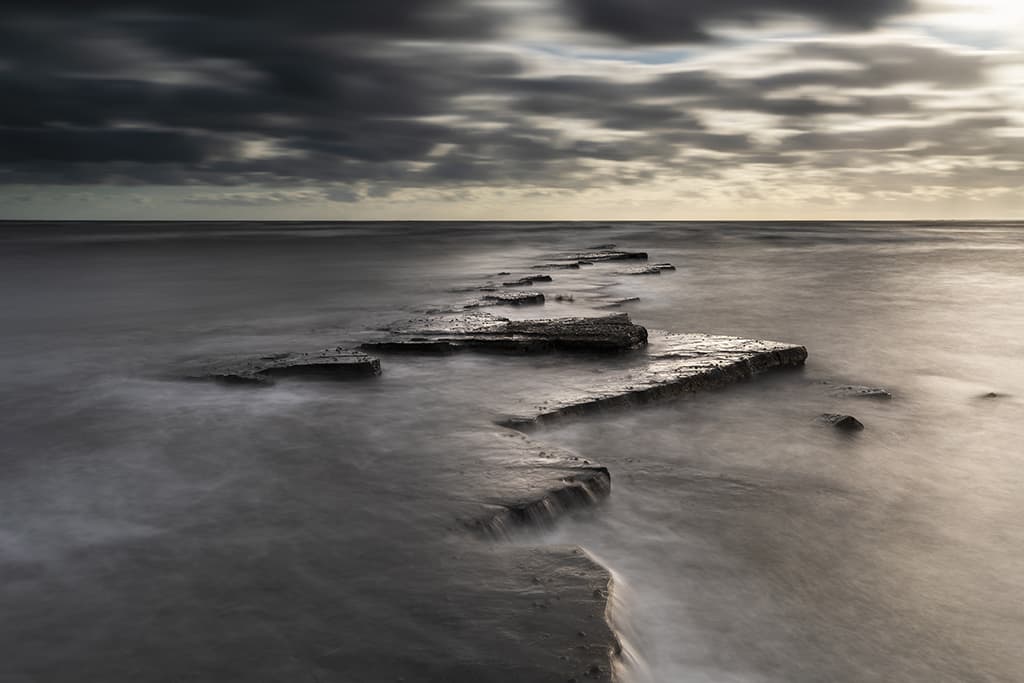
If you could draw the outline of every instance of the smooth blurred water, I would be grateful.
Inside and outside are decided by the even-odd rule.
[[[532,436],[571,449],[612,469],[613,495],[606,504],[535,537],[537,542],[580,543],[613,569],[619,583],[613,616],[636,660],[625,676],[634,681],[1017,681],[1024,677],[1024,454],[1020,450],[1024,338],[1024,225],[1003,223],[221,224],[7,224],[0,225],[0,373],[0,595],[4,681],[105,680],[131,673],[115,663],[152,661],[173,670],[185,660],[197,680],[237,680],[226,660],[253,658],[281,680],[396,680],[396,673],[433,671],[447,659],[473,660],[473,620],[483,618],[468,586],[487,587],[490,550],[452,529],[461,504],[486,497],[496,462],[459,447],[456,436],[487,429],[495,416],[618,361],[559,357],[387,357],[379,380],[351,383],[286,382],[259,392],[175,381],[174,371],[195,358],[355,343],[391,320],[470,297],[450,290],[480,284],[499,271],[526,272],[546,254],[611,241],[679,266],[658,277],[622,277],[612,263],[557,273],[543,291],[575,295],[514,316],[584,314],[594,292],[642,298],[624,310],[648,328],[768,338],[805,344],[811,353],[807,369],[665,405],[580,420]],[[890,403],[833,398],[826,382],[883,385],[896,395]],[[863,433],[843,437],[813,421],[821,412],[849,412],[868,425]],[[512,653],[530,653],[533,635],[508,629],[492,636]],[[438,626],[441,608],[466,617],[460,628]],[[362,660],[349,678],[330,657]],[[371,667],[397,651],[406,668]]]

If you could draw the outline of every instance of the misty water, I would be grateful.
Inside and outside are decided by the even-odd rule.
[[[580,544],[612,571],[616,582],[611,617],[627,649],[621,678],[627,682],[1017,681],[1024,677],[1024,457],[1020,445],[1024,379],[1024,225],[1001,223],[802,223],[252,224],[7,224],[0,226],[0,412],[0,679],[11,682],[149,680],[231,681],[540,680],[553,667],[533,620],[490,596],[510,546]],[[393,320],[470,299],[467,291],[502,272],[526,273],[549,254],[610,241],[679,267],[656,277],[619,276],[613,263],[554,273],[543,308],[490,310],[515,317],[593,315],[598,296],[640,297],[622,310],[652,330],[704,332],[801,343],[811,352],[806,368],[682,400],[574,420],[530,434],[537,441],[566,448],[610,468],[614,491],[602,505],[503,544],[474,540],[456,521],[500,484],[503,468],[494,419],[626,359],[558,356],[384,356],[381,377],[355,382],[286,381],[256,390],[180,381],[181,368],[206,359],[359,343]],[[829,389],[844,382],[886,387],[892,401],[836,398]],[[845,435],[815,421],[824,412],[853,413],[867,428]]]

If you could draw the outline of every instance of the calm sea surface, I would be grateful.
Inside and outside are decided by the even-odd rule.
[[[492,312],[522,317],[588,314],[594,292],[641,299],[622,310],[650,329],[716,333],[802,343],[811,354],[806,368],[686,400],[570,422],[531,435],[610,467],[614,491],[606,504],[515,542],[581,544],[613,571],[617,582],[612,617],[627,647],[627,683],[1016,682],[1024,675],[1024,223],[806,223],[0,224],[0,678],[4,681],[376,681],[455,680],[451,662],[473,662],[479,605],[462,586],[486,589],[490,548],[451,529],[456,501],[484,498],[496,475],[453,441],[540,394],[558,395],[563,379],[600,371],[607,361],[462,355],[439,358],[387,357],[379,380],[349,383],[287,381],[258,392],[175,380],[176,371],[200,359],[359,342],[384,324],[473,296],[451,290],[480,284],[499,271],[527,272],[547,254],[612,242],[679,267],[658,277],[619,278],[608,265],[554,273],[543,309]],[[510,628],[486,636],[506,645],[510,669],[537,647],[535,635]],[[884,386],[895,396],[888,402],[835,398],[828,383]],[[847,437],[814,422],[822,412],[852,413],[868,427]],[[441,613],[463,615],[465,624],[438,623]],[[266,675],[243,679],[241,661]]]

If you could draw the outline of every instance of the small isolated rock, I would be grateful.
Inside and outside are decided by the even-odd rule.
[[[662,268],[651,266],[652,267],[647,267],[632,269],[633,270],[622,271],[618,274],[625,275],[659,275],[663,272]]]
[[[823,423],[831,425],[837,429],[845,431],[859,431],[864,429],[864,424],[851,415],[839,414],[830,414],[826,413],[821,415],[819,419]]]
[[[552,282],[552,278],[550,275],[542,274],[541,275],[527,276],[514,281],[503,282],[503,285],[507,287],[526,286],[530,286],[536,283],[543,282]]]
[[[580,267],[580,262],[575,262],[571,263],[558,263],[540,264],[532,266],[533,269],[541,269],[545,270],[550,269],[574,269],[578,270]]]
[[[676,267],[670,263],[659,263],[651,266],[651,268],[664,271],[675,271]]]
[[[981,395],[980,398],[985,399],[990,399],[988,400],[1000,398],[1003,396],[996,392],[988,392],[988,393]]]
[[[511,305],[515,306],[528,305],[539,305],[545,303],[545,294],[534,291],[510,291],[484,295],[482,298],[484,305]]]
[[[185,379],[210,380],[225,384],[242,384],[269,386],[276,377],[318,377],[330,379],[346,379],[373,376],[381,374],[380,360],[361,352],[349,350],[338,347],[314,352],[281,353],[233,361],[213,363],[186,374]]]
[[[892,394],[887,390],[883,388],[858,385],[841,385],[830,390],[830,393],[834,396],[846,398],[868,398],[873,399],[888,400],[892,398]]]
[[[649,255],[645,252],[632,252],[618,251],[607,249],[602,249],[574,254],[566,257],[569,260],[574,260],[580,262],[614,261],[633,260],[647,260]]]

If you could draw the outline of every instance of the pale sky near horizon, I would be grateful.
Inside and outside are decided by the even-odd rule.
[[[1011,0],[485,0],[382,0],[366,3],[297,0],[286,7],[170,0],[13,0],[0,9],[0,218],[81,219],[809,219],[1024,218],[1024,3]]]

